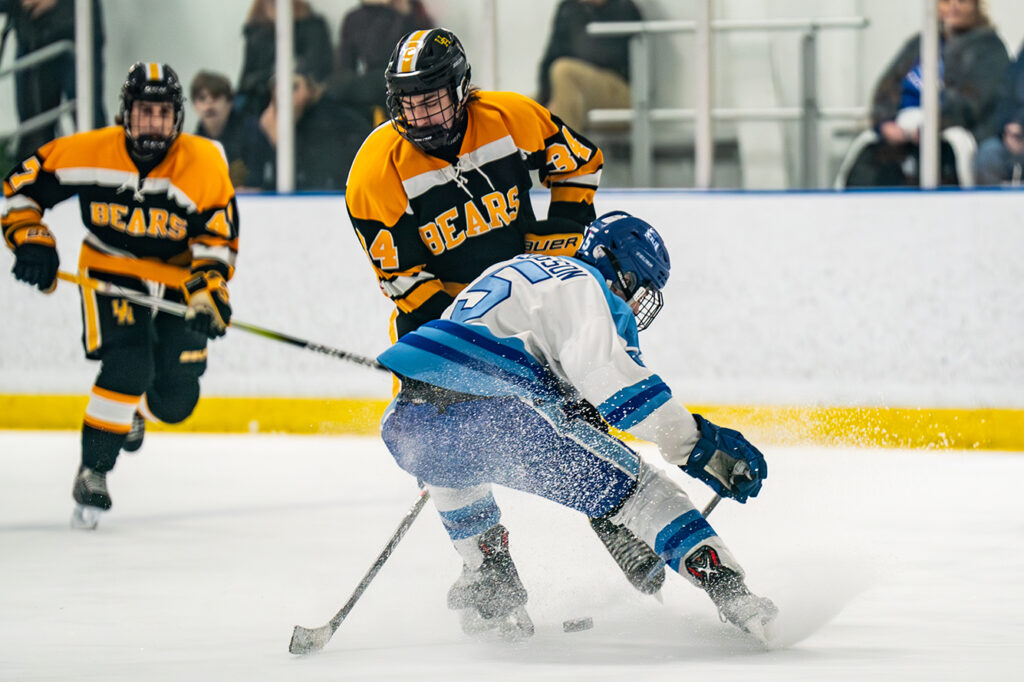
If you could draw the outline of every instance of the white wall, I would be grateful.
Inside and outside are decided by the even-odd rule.
[[[1024,407],[1024,234],[1020,222],[1021,193],[714,194],[599,191],[598,212],[621,208],[652,221],[665,236],[674,264],[663,313],[641,337],[648,364],[662,374],[684,402],[751,404],[847,404],[905,406]],[[236,318],[352,352],[373,356],[387,347],[386,321],[390,310],[351,231],[341,197],[241,197],[242,235],[237,275],[230,286]],[[65,285],[47,297],[7,275],[13,258],[0,255],[0,393],[86,393],[98,367],[82,359],[77,293]],[[389,396],[391,383],[385,374],[236,331],[213,343],[204,389],[208,395]],[[74,269],[81,233],[75,204],[64,203],[47,218],[57,235],[64,267]],[[544,210],[545,195],[533,195],[539,212]]]

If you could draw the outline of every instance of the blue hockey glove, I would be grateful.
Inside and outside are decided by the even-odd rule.
[[[762,453],[737,431],[717,426],[698,414],[693,414],[701,435],[686,463],[681,468],[689,475],[705,482],[720,496],[734,499],[742,504],[750,497],[756,497],[767,474],[767,466]]]

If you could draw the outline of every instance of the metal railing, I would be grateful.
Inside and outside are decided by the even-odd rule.
[[[76,53],[75,66],[76,88],[76,99],[79,105],[76,117],[77,131],[92,130],[94,122],[94,92],[93,87],[95,66],[94,61],[94,23],[97,19],[93,15],[93,5],[91,0],[75,0],[75,42],[79,47]]]
[[[924,0],[921,51],[922,83],[921,92],[921,102],[924,118],[920,138],[920,187],[925,188],[936,188],[939,182],[939,81],[939,27],[937,4],[929,0]]]
[[[678,21],[674,20],[590,23],[586,28],[592,36],[629,36],[631,92],[632,105],[631,109],[596,109],[589,112],[588,120],[595,122],[631,122],[631,163],[634,186],[650,186],[652,173],[652,123],[690,121],[696,122],[694,139],[696,182],[698,188],[710,188],[713,168],[712,121],[800,121],[801,180],[805,188],[816,184],[818,173],[818,125],[821,120],[855,120],[865,118],[869,112],[866,107],[820,107],[818,99],[817,70],[817,35],[821,30],[865,28],[870,23],[866,17],[848,17],[746,20],[710,20],[710,0],[699,0],[697,21]],[[711,34],[741,31],[770,32],[802,31],[800,70],[800,107],[739,108],[716,108],[712,106],[711,81]],[[653,108],[650,101],[650,35],[695,33],[697,44],[695,66],[697,73],[696,105],[693,109]]]
[[[275,35],[275,91],[274,96],[276,111],[276,191],[289,194],[295,190],[296,165],[295,160],[295,126],[292,93],[294,68],[295,64],[293,48],[293,8],[291,0],[276,0]]]
[[[0,139],[4,139],[11,148],[16,148],[22,137],[26,134],[51,124],[65,114],[74,111],[76,106],[76,100],[64,101],[54,108],[36,115],[21,122],[13,131],[0,135]],[[17,59],[9,65],[0,69],[0,78],[31,68],[56,58],[66,53],[74,53],[74,42],[69,40],[62,40],[50,44],[23,56]]]

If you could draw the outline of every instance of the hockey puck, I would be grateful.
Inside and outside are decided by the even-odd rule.
[[[564,632],[568,633],[584,631],[593,628],[593,617],[586,617],[584,618],[572,619],[563,621],[562,626]]]

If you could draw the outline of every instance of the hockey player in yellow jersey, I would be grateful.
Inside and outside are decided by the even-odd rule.
[[[353,161],[346,190],[347,210],[383,292],[396,303],[392,332],[393,340],[440,316],[466,286],[491,265],[524,253],[574,256],[587,225],[595,218],[594,199],[603,166],[602,150],[531,99],[516,93],[481,91],[471,86],[471,68],[459,39],[446,28],[411,32],[396,45],[385,73],[389,122],[372,131]],[[624,527],[595,521],[593,528],[633,586],[644,593],[658,592],[664,580],[664,567],[658,556]],[[531,171],[537,171],[540,182],[551,190],[547,219],[537,219],[530,199]],[[575,417],[594,420],[607,428],[592,405],[579,400]]]
[[[411,32],[397,44],[385,73],[390,121],[372,131],[352,163],[346,190],[346,201],[351,220],[385,294],[395,301],[397,337],[440,315],[457,294],[489,265],[528,251],[571,256],[579,245],[583,229],[595,216],[593,202],[604,161],[601,150],[534,101],[517,93],[480,91],[470,85],[471,68],[459,39],[446,28]],[[547,219],[537,220],[529,197],[531,169],[538,172],[541,183],[551,189],[551,200]]]
[[[2,218],[3,237],[15,256],[14,277],[49,293],[55,288],[59,263],[55,237],[42,219],[46,210],[76,194],[87,233],[80,250],[78,270],[81,275],[188,305],[183,319],[82,287],[83,344],[87,358],[102,362],[83,419],[81,465],[72,485],[76,507],[71,523],[77,527],[95,528],[100,512],[112,506],[105,479],[122,450],[137,450],[141,445],[146,419],[177,423],[190,416],[199,398],[199,378],[206,369],[207,340],[225,334],[231,312],[226,283],[233,273],[238,241],[238,216],[227,164],[220,149],[212,141],[182,132],[184,112],[182,86],[175,72],[166,64],[138,62],[132,66],[122,88],[120,116],[122,124],[59,138],[45,145],[12,170],[4,180],[6,211]]]

